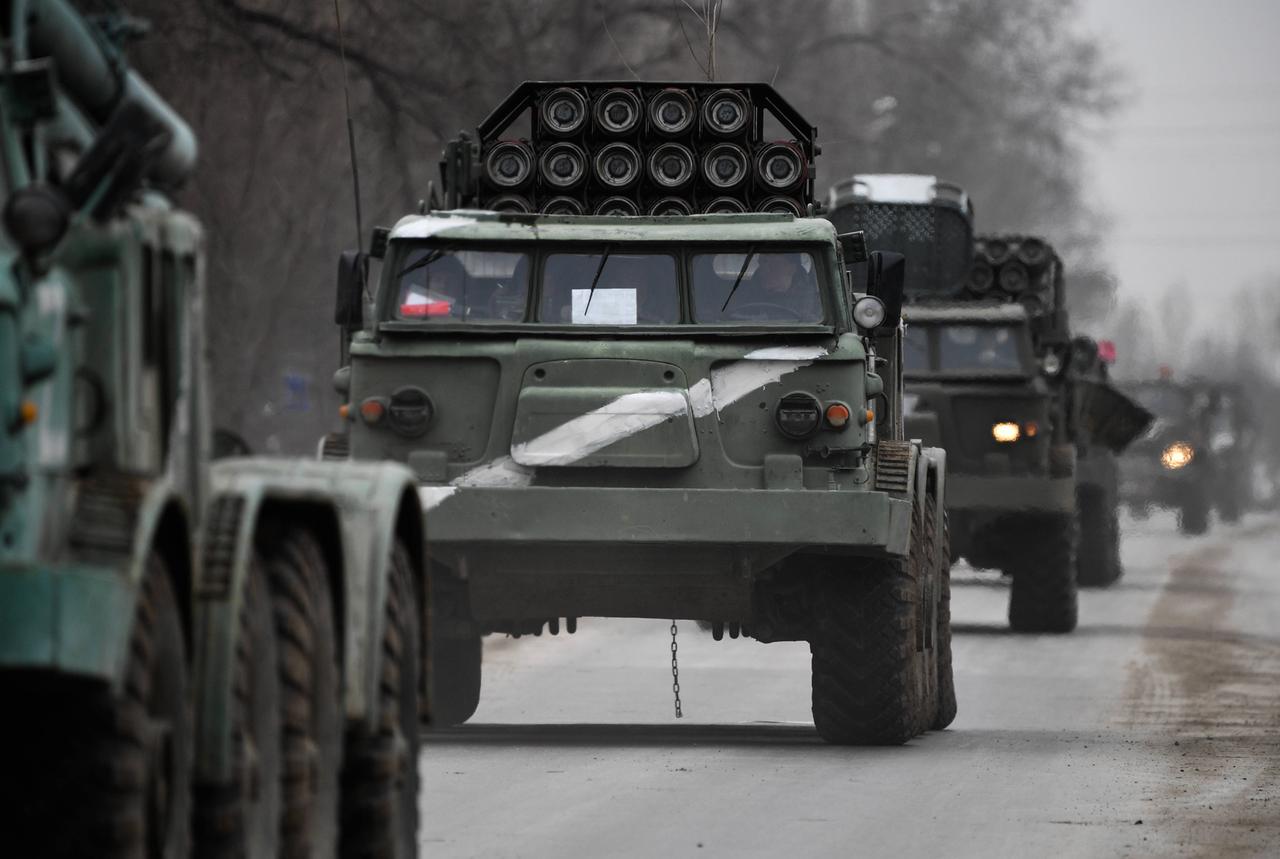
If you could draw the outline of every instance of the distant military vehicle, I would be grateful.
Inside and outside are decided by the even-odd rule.
[[[404,466],[236,459],[210,466],[212,432],[203,338],[204,243],[200,224],[163,195],[193,170],[197,145],[188,126],[125,63],[113,38],[130,33],[134,21],[114,14],[91,25],[63,0],[7,3],[0,60],[0,135],[4,233],[0,237],[0,694],[6,709],[0,800],[4,854],[13,856],[180,857],[195,849],[203,856],[414,855],[417,810],[416,773],[423,540],[417,489]]]
[[[1194,536],[1208,531],[1215,494],[1224,480],[1213,443],[1215,423],[1223,417],[1215,412],[1213,390],[1203,385],[1180,382],[1165,378],[1127,384],[1125,391],[1156,416],[1146,433],[1121,457],[1121,496],[1135,517],[1144,518],[1152,505],[1177,510],[1180,531]],[[1229,514],[1238,512],[1229,508]]]
[[[863,229],[870,247],[907,254],[904,362],[907,390],[906,434],[947,449],[950,474],[947,502],[954,554],[979,567],[998,568],[1012,577],[1009,623],[1017,630],[1067,632],[1077,623],[1077,583],[1106,584],[1120,575],[1113,452],[1141,427],[1142,414],[1107,384],[1094,341],[1071,337],[1064,305],[1061,261],[1045,241],[1031,237],[974,238],[972,206],[964,190],[928,175],[865,175],[837,184],[830,193],[827,215],[840,230]]]
[[[361,316],[364,261],[348,254],[340,268],[338,321],[352,331],[350,363],[335,376],[351,422],[348,437],[328,439],[325,453],[408,462],[420,481],[432,548],[434,712],[443,721],[463,722],[476,707],[480,685],[480,633],[554,631],[585,616],[693,619],[769,641],[808,640],[813,652],[813,716],[820,736],[837,743],[896,743],[950,722],[956,712],[950,658],[948,563],[941,513],[945,476],[942,453],[903,438],[898,347],[901,263],[892,253],[866,258],[857,236],[838,237],[829,222],[800,216],[811,206],[814,129],[764,84],[524,83],[470,135],[449,144],[443,167],[446,210],[407,216],[373,245],[383,264],[370,314]],[[872,275],[868,294],[846,274],[849,259],[866,260]],[[766,121],[786,130],[786,140],[765,139]]]
[[[1249,391],[1239,382],[1215,382],[1210,384],[1211,411],[1208,444],[1215,462],[1214,500],[1213,504],[1219,518],[1226,523],[1236,523],[1244,512],[1255,505],[1255,472],[1259,459],[1257,429]]]

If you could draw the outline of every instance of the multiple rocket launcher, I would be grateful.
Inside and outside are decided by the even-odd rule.
[[[447,208],[478,207],[500,212],[587,215],[677,215],[758,211],[805,216],[813,200],[814,129],[766,84],[671,84],[530,82],[520,86],[477,129],[476,138],[464,134],[447,146],[442,166]],[[512,127],[527,119],[530,137],[511,138]]]

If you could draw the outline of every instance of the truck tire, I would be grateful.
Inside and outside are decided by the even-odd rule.
[[[1017,553],[1009,568],[1012,576],[1009,618],[1011,628],[1018,632],[1065,633],[1076,629],[1078,613],[1078,598],[1076,576],[1077,529],[1075,515],[1029,515],[1018,519]]]
[[[1207,493],[1198,487],[1187,491],[1178,512],[1178,523],[1180,532],[1187,535],[1203,535],[1209,530],[1210,501]]]
[[[232,752],[237,773],[229,784],[196,785],[195,855],[201,859],[266,859],[278,856],[282,820],[284,763],[282,759],[281,681],[270,586],[256,554],[250,565],[238,619],[238,636],[232,688],[231,719]]]
[[[822,581],[814,633],[810,641],[812,660],[812,712],[817,733],[828,743],[847,745],[901,745],[919,733],[924,712],[926,653],[917,647],[923,614],[920,609],[922,565],[927,548],[918,511],[913,522],[908,559],[867,560],[861,568],[825,572]]]
[[[1221,521],[1228,524],[1235,524],[1239,522],[1242,513],[1241,490],[1233,481],[1224,481],[1225,485],[1221,488],[1217,505],[1218,516]]]
[[[343,730],[340,703],[338,653],[327,566],[322,549],[313,534],[301,527],[266,527],[258,543],[259,558],[272,591],[282,694],[283,811],[281,837],[281,857],[333,856],[337,848],[340,774]]]
[[[391,555],[381,653],[378,719],[375,730],[362,723],[348,727],[342,782],[341,815],[341,855],[347,859],[406,859],[415,855],[418,823],[419,669],[421,646],[419,612],[408,551],[402,542],[397,541]]]
[[[145,856],[182,857],[189,855],[193,734],[186,641],[168,570],[160,557],[152,554],[147,563],[134,615],[122,688],[116,693],[104,683],[65,682],[66,677],[32,676],[30,689],[11,698],[5,754],[5,781],[0,797],[4,804],[5,854],[20,857],[109,857],[113,859],[141,859]]]
[[[1103,488],[1095,486],[1082,486],[1077,491],[1077,512],[1079,524],[1079,538],[1077,564],[1077,584],[1082,587],[1105,587],[1117,581],[1122,573],[1119,549],[1119,526],[1116,506]]]
[[[950,599],[950,575],[951,565],[949,525],[944,512],[943,545],[939,556],[942,562],[939,571],[938,588],[939,592],[937,616],[936,648],[937,658],[937,709],[930,730],[944,730],[955,720],[958,710],[954,679]],[[931,507],[936,511],[936,500],[931,499]]]
[[[461,725],[471,718],[478,706],[482,683],[482,636],[477,632],[470,635],[442,635],[429,641],[429,656],[431,668],[430,686],[431,725],[437,728]]]

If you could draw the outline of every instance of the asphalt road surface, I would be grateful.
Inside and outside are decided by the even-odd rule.
[[[1125,577],[1113,588],[1082,593],[1079,630],[1068,636],[1011,635],[1004,624],[1008,590],[998,577],[957,566],[954,587],[955,657],[960,714],[952,727],[897,748],[843,748],[823,745],[810,724],[808,645],[713,639],[685,623],[678,636],[684,719],[672,718],[669,625],[658,621],[583,620],[574,636],[487,640],[483,700],[471,724],[427,737],[423,750],[422,853],[429,857],[1158,856],[1280,856],[1280,516],[1256,514],[1200,538],[1180,537],[1169,514],[1124,524]]]

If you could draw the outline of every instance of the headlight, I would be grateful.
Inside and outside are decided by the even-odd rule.
[[[1161,456],[1161,462],[1164,468],[1171,470],[1180,469],[1191,463],[1194,458],[1194,450],[1190,445],[1183,442],[1175,442],[1166,447]]]
[[[886,309],[883,303],[877,298],[873,296],[864,296],[856,301],[853,310],[854,321],[863,329],[870,330],[877,328],[885,321]]]
[[[427,430],[434,415],[433,403],[425,390],[412,386],[404,386],[393,392],[386,410],[388,422],[393,430],[402,436],[415,437],[423,435]]]
[[[1050,350],[1043,355],[1040,360],[1040,366],[1045,375],[1055,377],[1060,373],[1063,368],[1063,363],[1061,358],[1056,351]]]
[[[1012,443],[1017,441],[1021,435],[1021,430],[1019,426],[1016,422],[1006,422],[995,423],[992,428],[992,435],[994,440],[999,443]]]

